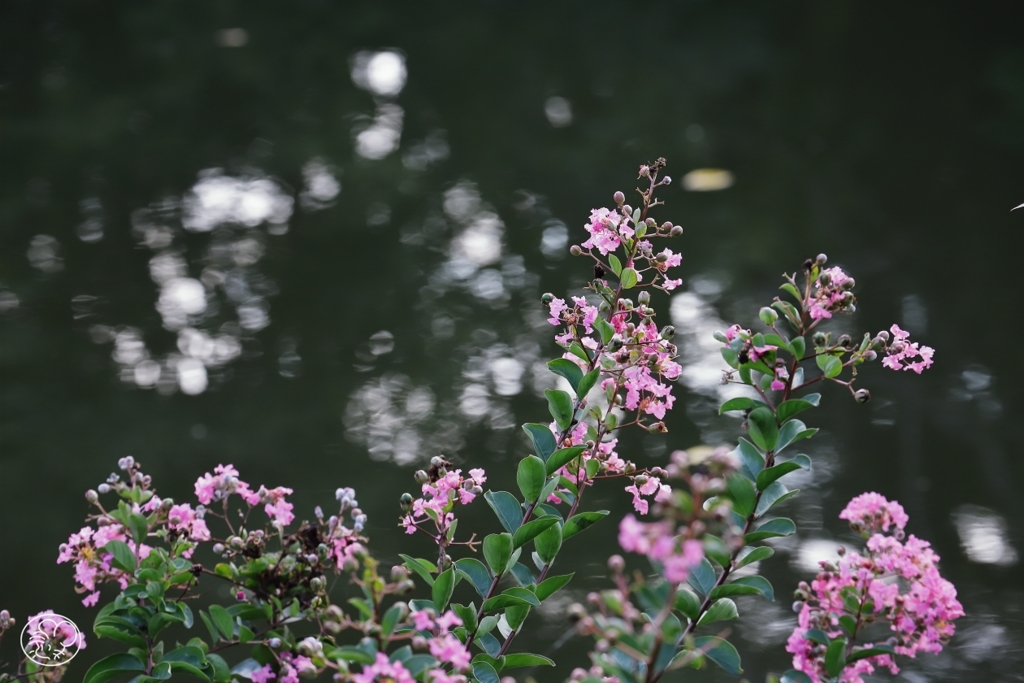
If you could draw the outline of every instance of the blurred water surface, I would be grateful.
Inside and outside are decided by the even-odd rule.
[[[93,619],[72,591],[71,568],[54,564],[58,544],[82,525],[84,489],[100,484],[121,456],[134,454],[166,495],[185,500],[198,474],[229,461],[251,482],[293,486],[300,516],[344,486],[357,488],[379,556],[393,562],[401,542],[396,501],[417,465],[438,453],[488,470],[496,487],[509,487],[525,445],[517,424],[544,418],[552,333],[538,304],[541,292],[576,293],[590,272],[567,254],[591,208],[608,204],[614,190],[632,191],[636,164],[664,155],[675,179],[660,217],[684,226],[684,289],[659,305],[678,325],[686,368],[667,438],[624,438],[629,458],[659,464],[671,449],[735,441],[738,422],[715,416],[720,363],[711,331],[752,317],[773,296],[779,274],[822,250],[860,282],[860,311],[835,327],[855,333],[900,323],[937,351],[935,367],[920,378],[871,367],[862,379],[876,399],[860,407],[835,390],[810,421],[824,431],[806,446],[816,465],[789,511],[801,529],[761,570],[777,586],[778,603],[742,605],[737,630],[749,680],[787,666],[782,644],[794,619],[785,596],[848,536],[835,515],[855,493],[876,489],[906,505],[914,533],[932,540],[969,613],[947,652],[906,666],[906,681],[1018,680],[1024,657],[1020,553],[1024,547],[1020,384],[1020,257],[1024,166],[1024,7],[1014,3],[450,2],[10,2],[0,8],[0,603],[19,617],[50,607],[86,625]],[[565,636],[564,606],[600,584],[611,546],[596,542],[573,550],[581,580],[520,644],[564,661],[552,681],[585,661],[585,644]],[[495,526],[482,504],[468,510],[462,528]],[[609,488],[593,502],[624,513],[628,496]],[[93,639],[82,659],[94,659],[108,646]],[[17,655],[12,638],[0,654]]]

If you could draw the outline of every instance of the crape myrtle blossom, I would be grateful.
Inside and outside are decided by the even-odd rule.
[[[901,329],[898,325],[894,324],[890,329],[892,336],[892,343],[886,346],[886,356],[881,360],[884,367],[897,371],[913,371],[920,375],[924,369],[930,368],[933,363],[934,349],[927,346],[921,346],[918,342],[909,342],[909,333]]]
[[[704,553],[701,541],[692,538],[685,539],[678,535],[670,522],[665,520],[643,524],[632,515],[627,515],[621,522],[619,528],[618,541],[623,550],[643,555],[661,564],[663,574],[666,580],[676,583],[686,581],[691,568],[701,563]]]
[[[353,683],[372,683],[388,681],[390,683],[414,683],[414,679],[400,661],[391,662],[387,654],[378,651],[373,664],[364,666],[361,672],[352,676]]]
[[[805,304],[810,316],[814,320],[831,318],[834,312],[852,312],[856,310],[855,303],[855,298],[851,290],[855,285],[854,279],[850,277],[838,266],[820,270],[819,276],[812,286],[811,296]]]
[[[28,618],[22,646],[26,651],[31,652],[34,659],[41,662],[45,657],[55,664],[63,663],[78,650],[86,648],[86,642],[83,634],[64,618],[50,610],[46,610]]]
[[[464,476],[461,469],[450,469],[452,464],[440,456],[435,456],[431,461],[428,471],[418,470],[413,477],[421,486],[421,497],[413,499],[409,494],[403,494],[402,501],[404,514],[401,523],[407,534],[414,534],[428,519],[432,521],[438,536],[443,536],[456,518],[452,511],[457,503],[467,505],[483,492],[481,487],[486,481],[485,471],[479,467],[469,470],[468,476]]]
[[[239,495],[249,507],[264,504],[264,511],[279,528],[286,526],[294,520],[293,505],[285,500],[285,496],[293,494],[292,489],[284,487],[269,489],[261,485],[255,492],[250,485],[238,478],[239,472],[231,464],[215,466],[213,476],[208,472],[195,482],[195,493],[200,502],[206,505],[221,500],[226,507],[228,497],[234,494]]]
[[[805,637],[809,629],[821,629],[832,639],[845,633],[839,626],[840,617],[851,617],[856,625],[854,638],[869,614],[872,621],[888,623],[892,636],[884,644],[892,647],[894,653],[914,658],[918,652],[938,653],[955,632],[954,621],[964,614],[952,584],[940,576],[937,566],[939,558],[931,549],[930,544],[911,535],[902,541],[904,528],[908,520],[902,506],[875,493],[866,493],[852,500],[839,516],[850,522],[852,529],[868,538],[865,553],[843,552],[836,563],[822,562],[822,569],[810,584],[801,583],[797,596],[800,609],[797,626],[787,643],[787,650],[794,655],[793,666],[818,682],[828,678],[825,665],[825,646]],[[847,683],[858,683],[881,666],[895,674],[900,671],[892,654],[879,654],[853,662],[842,671],[841,680]],[[859,647],[872,647],[874,643],[856,642]]]

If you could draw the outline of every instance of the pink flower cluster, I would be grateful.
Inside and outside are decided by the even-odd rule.
[[[366,517],[362,512],[355,497],[355,490],[346,487],[336,490],[336,498],[339,502],[340,506],[339,514],[330,516],[327,525],[326,542],[329,548],[329,555],[334,561],[336,573],[348,567],[353,569],[357,557],[365,552],[364,539],[360,534],[366,522]],[[342,523],[343,516],[346,511],[350,511],[353,522],[353,527],[349,528]]]
[[[809,629],[821,629],[833,638],[844,634],[839,625],[840,616],[856,618],[858,629],[866,612],[875,620],[888,622],[893,636],[888,640],[896,653],[914,658],[918,652],[937,653],[955,632],[954,621],[964,614],[952,584],[940,576],[937,566],[939,559],[928,543],[910,535],[904,543],[900,540],[907,517],[901,506],[877,494],[869,493],[856,497],[841,514],[857,532],[875,532],[867,541],[866,554],[845,552],[836,564],[822,562],[822,569],[811,584],[802,583],[798,595],[803,601],[796,628],[788,640],[787,650],[794,655],[793,666],[818,682],[827,678],[824,661],[826,647],[804,637]],[[877,667],[887,667],[894,675],[900,671],[892,655],[882,654],[861,659],[846,667],[839,678],[846,683],[859,683]],[[858,603],[858,612],[852,614],[845,603],[852,597]],[[863,647],[872,647],[873,643],[856,643]]]
[[[482,486],[486,481],[485,471],[479,468],[471,469],[468,476],[463,476],[461,468],[449,471],[442,467],[435,475],[433,479],[422,484],[421,491],[423,496],[412,501],[411,509],[403,518],[401,523],[407,534],[415,533],[419,524],[429,519],[433,521],[438,532],[443,534],[454,520],[453,509],[456,503],[467,505],[482,493]]]
[[[619,212],[610,210],[606,208],[592,209],[589,222],[584,226],[591,236],[582,246],[588,248],[596,248],[602,255],[606,255],[618,249],[623,238],[633,238],[634,230],[628,226],[628,219]]]
[[[195,494],[201,503],[207,505],[215,501],[223,501],[233,494],[237,494],[251,507],[264,503],[264,511],[280,529],[294,521],[293,505],[285,500],[285,496],[293,494],[292,488],[278,487],[271,489],[261,486],[255,491],[245,482],[238,479],[239,472],[231,464],[215,466],[213,476],[208,472],[195,482]]]
[[[22,646],[38,663],[48,659],[54,664],[64,664],[76,651],[86,647],[84,635],[67,620],[51,610],[46,610],[30,617],[27,622]]]
[[[412,613],[413,624],[416,630],[429,636],[428,647],[431,655],[443,664],[449,664],[454,668],[451,675],[438,666],[429,672],[430,680],[436,683],[465,683],[465,677],[453,672],[467,670],[471,663],[472,655],[466,647],[450,630],[464,623],[451,609],[437,618],[431,610],[419,610]]]
[[[822,270],[813,286],[811,296],[805,304],[811,318],[815,320],[831,318],[834,312],[852,312],[855,308],[855,298],[851,290],[855,284],[854,279],[850,277],[839,267],[833,267]]]
[[[128,537],[123,526],[104,517],[104,523],[96,529],[86,526],[77,533],[71,535],[67,543],[61,544],[57,563],[75,562],[75,570],[76,592],[90,594],[82,601],[85,606],[94,606],[99,598],[98,584],[114,581],[118,582],[122,589],[128,586],[128,574],[112,566],[113,555],[103,549],[107,543],[115,540],[126,542],[140,560],[150,555],[151,547],[145,544],[137,545]]]
[[[309,657],[301,655],[295,655],[289,652],[284,652],[279,655],[280,669],[276,674],[270,663],[251,673],[251,680],[255,683],[268,683],[272,681],[278,681],[278,683],[299,683],[300,676],[307,678],[317,673],[317,668]],[[409,683],[413,682],[410,676]]]
[[[617,438],[609,438],[596,445],[593,449],[588,448],[581,454],[578,467],[584,471],[588,462],[595,459],[601,462],[601,472],[607,474],[617,474],[625,471],[629,463],[621,458],[615,450],[618,442]],[[585,445],[588,440],[589,426],[584,422],[578,422],[558,447],[563,448]],[[570,465],[565,465],[558,470],[557,474],[570,480],[577,476],[578,470],[570,471]],[[547,503],[557,504],[563,501],[555,493],[568,491],[561,487],[547,497]],[[560,431],[556,423],[552,422],[549,427],[556,438],[560,435]]]
[[[643,474],[632,477],[632,484],[624,489],[633,495],[633,506],[638,513],[646,515],[649,509],[649,502],[641,496],[654,496],[654,500],[658,502],[665,502],[671,499],[672,490],[670,486],[663,484],[657,476]]]
[[[699,564],[705,555],[700,540],[682,538],[677,535],[671,523],[666,520],[644,524],[630,514],[620,522],[618,541],[623,550],[640,554],[660,563],[665,579],[675,583],[685,581],[691,568]]]
[[[739,339],[744,342],[738,351],[738,361],[742,363],[762,361],[773,369],[774,374],[770,387],[772,391],[780,391],[785,390],[789,372],[784,362],[776,360],[777,345],[764,344],[759,346],[754,343],[754,334],[750,331],[737,324],[730,327],[724,332],[716,332],[716,338],[725,343],[727,347],[736,348],[732,342]]]
[[[391,683],[415,683],[414,679],[400,661],[391,662],[385,653],[378,652],[374,663],[363,667],[362,672],[352,676],[353,683],[374,683],[378,681],[387,681]]]
[[[933,364],[934,349],[927,346],[921,346],[918,342],[909,342],[909,333],[901,329],[898,325],[894,324],[890,329],[893,336],[892,343],[886,347],[886,356],[881,360],[884,367],[897,371],[901,370],[905,371],[910,370],[919,374]]]

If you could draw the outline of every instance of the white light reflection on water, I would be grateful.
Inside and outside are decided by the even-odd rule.
[[[1002,566],[1008,566],[1018,563],[1018,554],[1009,542],[1008,526],[1006,520],[996,512],[980,506],[964,505],[956,509],[952,515],[964,552],[972,562]]]
[[[332,169],[322,159],[312,159],[303,166],[302,173],[304,180],[304,188],[300,194],[300,205],[307,210],[319,210],[333,206],[333,201],[341,191],[341,185]]]
[[[834,562],[838,560],[838,548],[842,545],[832,540],[811,538],[800,541],[790,560],[791,566],[803,572],[814,574],[820,570],[820,562],[825,561]]]
[[[359,87],[376,95],[386,97],[393,97],[398,95],[404,87],[407,77],[407,71],[404,56],[395,50],[386,50],[377,52],[363,51],[356,53],[351,60],[351,76],[354,83]]]

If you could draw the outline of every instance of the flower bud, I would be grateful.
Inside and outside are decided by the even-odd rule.
[[[622,205],[625,201],[625,197],[624,193],[620,191],[616,191],[613,195],[613,201],[618,205]]]
[[[553,294],[549,292],[542,294],[541,301],[545,304],[550,304],[555,298]]]
[[[824,266],[827,262],[827,256],[823,253],[819,253],[816,258],[815,264],[819,266]]]
[[[570,247],[570,254],[574,256],[578,256],[582,254],[582,250],[580,246],[575,244]]]
[[[825,345],[827,341],[826,335],[822,332],[816,332],[813,336],[813,342],[816,347],[820,347]]]
[[[281,647],[282,642],[280,638],[275,637],[268,640],[267,643],[268,646],[273,649],[277,649]]]
[[[851,336],[847,334],[844,334],[839,337],[837,341],[840,346],[848,348],[852,345],[852,340]]]
[[[866,403],[871,400],[871,396],[870,392],[866,389],[858,389],[854,394],[854,399],[859,403]]]
[[[657,223],[656,222],[653,218],[648,218],[644,221],[646,225],[651,228],[656,227]]]
[[[105,494],[110,492],[111,488],[109,484],[105,483],[101,483],[97,488],[100,494]]]
[[[673,325],[666,325],[661,331],[661,335],[662,339],[670,339],[674,337],[676,331]]]
[[[863,355],[864,360],[869,361],[873,361],[877,359],[877,354],[875,350],[868,349]]]
[[[818,281],[820,285],[826,287],[831,284],[831,275],[827,272],[822,272],[819,276]]]
[[[407,595],[415,590],[415,583],[411,579],[407,579],[398,583],[397,590],[400,595]]]
[[[429,481],[429,477],[427,473],[423,470],[417,470],[413,476],[416,483],[420,484],[424,484]]]
[[[879,339],[884,343],[888,343],[889,339],[890,339],[890,335],[888,331],[883,330],[878,333],[877,338]]]
[[[625,566],[625,562],[621,555],[616,554],[609,557],[608,562],[608,566],[613,572],[617,573],[621,573]]]
[[[669,233],[671,237],[677,237],[683,234],[683,228],[680,226],[673,226]]]
[[[392,567],[390,576],[393,582],[397,582],[405,579],[409,577],[409,572],[407,568],[401,565],[397,565]]]
[[[627,217],[631,217],[633,213],[633,209],[630,205],[626,204],[621,207],[622,209],[623,214],[627,216]]]
[[[647,290],[643,290],[639,292],[637,297],[638,303],[642,305],[647,305],[650,301],[650,294]]]
[[[213,545],[212,549],[214,553],[220,555],[225,552],[225,545],[221,543],[217,543]]]
[[[94,490],[91,489],[86,491],[85,496],[87,502],[92,503],[96,503],[98,500],[98,493]]]
[[[647,427],[648,432],[652,434],[660,434],[668,432],[666,425],[661,420]]]
[[[772,307],[762,307],[759,312],[760,319],[766,326],[773,326],[778,319],[778,314]]]

